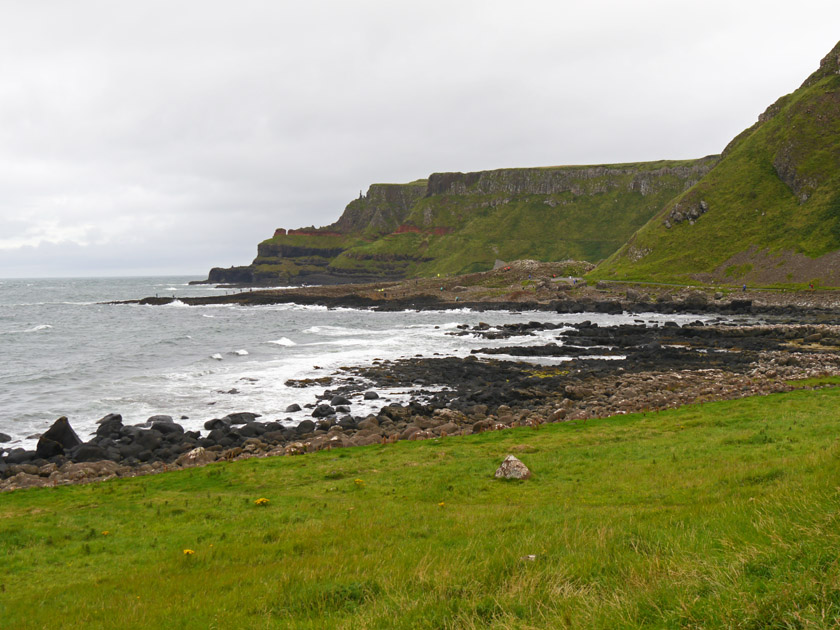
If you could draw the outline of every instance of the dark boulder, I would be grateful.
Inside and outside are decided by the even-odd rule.
[[[248,412],[238,412],[236,413],[229,414],[223,418],[228,421],[232,425],[245,424],[249,422],[253,422],[256,418],[261,417],[261,414],[254,413]]]
[[[122,421],[122,417],[121,414],[109,413],[104,416],[96,422],[97,425],[101,425],[112,421],[115,419]]]
[[[351,416],[347,415],[338,420],[337,424],[345,429],[353,429],[357,428],[357,423],[355,419]]]
[[[161,415],[156,415],[152,416],[147,419],[146,424],[151,426],[153,424],[157,422],[166,422],[170,423],[174,421],[172,417],[168,415],[164,415],[160,414]]]
[[[122,459],[127,460],[131,458],[139,459],[139,455],[144,449],[141,445],[134,443],[130,444],[120,444],[118,448],[119,454]]]
[[[242,436],[247,438],[261,436],[265,431],[265,427],[263,423],[255,422],[250,422],[242,426],[237,429],[237,433]]]
[[[752,310],[752,300],[740,299],[734,299],[730,302],[728,310],[734,313],[750,313]]]
[[[0,433],[0,443],[3,443],[8,442],[12,440],[12,437],[7,434],[4,433]]]
[[[303,420],[296,428],[296,434],[301,435],[315,431],[316,427],[315,421],[307,420]]]
[[[335,415],[336,412],[334,408],[329,405],[321,404],[316,407],[312,414],[313,418],[323,418],[331,415]]]
[[[97,421],[98,426],[95,434],[99,437],[109,436],[113,434],[118,434],[123,427],[122,416],[119,414],[109,414]]]
[[[36,448],[36,452],[37,456],[46,459],[59,455],[63,455],[65,451],[64,447],[58,442],[43,437],[39,439]]]
[[[184,428],[170,419],[169,421],[157,421],[153,422],[151,428],[159,432],[164,435],[172,434],[183,435],[184,433]]]
[[[37,455],[36,451],[31,451],[20,448],[16,448],[11,450],[6,456],[5,460],[8,465],[20,464],[28,462],[35,458]]]
[[[264,433],[260,438],[265,442],[271,444],[277,444],[282,442],[287,439],[285,431],[281,430],[274,430]]]
[[[380,410],[380,414],[393,421],[399,421],[405,418],[408,412],[403,406],[397,403],[395,403],[384,407]]]
[[[222,419],[212,419],[204,423],[204,429],[210,431],[217,429],[225,428],[229,428],[229,423]]]
[[[366,391],[363,396],[365,401],[366,400],[375,400],[380,398],[377,392],[373,391]]]
[[[162,440],[162,435],[159,431],[153,430],[143,430],[135,427],[135,431],[131,435],[133,442],[146,450],[152,451],[161,447]]]
[[[65,449],[70,449],[82,444],[81,440],[72,428],[67,418],[63,416],[54,422],[52,426],[39,438],[39,444],[41,440],[50,440],[59,444]]]
[[[208,434],[206,439],[210,440],[214,443],[220,443],[220,441],[228,435],[229,431],[228,427],[225,424],[225,426],[213,429]]]
[[[351,401],[344,396],[340,395],[336,395],[331,399],[330,404],[333,407],[350,405]]]
[[[105,460],[110,458],[106,450],[99,446],[92,444],[84,444],[73,452],[72,459],[77,462],[89,462]]]
[[[286,413],[292,413],[300,411],[302,409],[300,405],[296,403],[289,405],[285,410]]]

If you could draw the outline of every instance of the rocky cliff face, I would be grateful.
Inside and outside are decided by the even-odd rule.
[[[536,258],[543,260],[579,259],[594,262],[613,252],[666,202],[691,187],[716,164],[717,155],[696,160],[598,166],[509,169],[470,173],[437,173],[408,184],[376,184],[348,205],[338,221],[325,227],[290,230],[278,229],[273,237],[259,244],[257,258],[247,267],[212,270],[209,282],[248,284],[318,284],[369,281],[439,273],[456,273],[489,269],[497,259]]]
[[[409,184],[372,184],[366,194],[348,204],[339,220],[323,229],[335,231],[345,234],[355,233],[378,234],[386,234],[395,230],[405,219],[414,205],[427,194],[427,180],[418,180]]]
[[[599,194],[618,189],[637,191],[646,196],[659,189],[666,176],[674,176],[692,185],[704,175],[717,160],[719,156],[711,156],[686,164],[664,166],[640,171],[639,165],[541,168],[521,169],[507,169],[470,173],[436,173],[429,176],[426,196],[452,194],[456,195],[477,194],[493,195],[499,193],[510,195],[555,195],[563,193],[570,193],[577,196]]]

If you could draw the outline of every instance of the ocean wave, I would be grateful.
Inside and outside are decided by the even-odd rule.
[[[283,346],[294,346],[298,344],[286,337],[281,337],[280,339],[267,341],[266,343],[268,343]]]
[[[321,325],[319,326],[313,326],[306,329],[302,332],[309,334],[317,334],[327,336],[344,336],[352,334],[380,334],[381,331],[372,330],[329,325]]]
[[[6,331],[0,332],[0,334],[22,334],[38,332],[51,329],[54,327],[48,324],[40,324],[42,325],[37,325],[31,328],[26,329],[22,330],[16,330]]]

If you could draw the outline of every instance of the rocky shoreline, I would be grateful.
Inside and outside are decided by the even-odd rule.
[[[245,305],[295,304],[364,309],[381,311],[470,309],[477,312],[497,310],[574,313],[651,313],[672,314],[683,313],[750,314],[798,323],[833,323],[840,312],[840,293],[835,291],[754,289],[746,286],[694,287],[639,283],[599,282],[593,285],[580,278],[563,275],[570,263],[546,263],[524,260],[490,271],[443,278],[424,278],[363,284],[302,287],[275,289],[232,288],[233,292],[223,295],[177,299],[188,305],[240,304]],[[122,302],[149,305],[165,305],[177,300],[172,297],[149,297]]]
[[[837,314],[831,309],[776,305],[762,311],[765,323],[724,320],[652,326],[640,319],[635,325],[601,326],[585,322],[569,327],[535,321],[523,324],[462,326],[455,334],[492,339],[522,338],[546,331],[557,337],[554,342],[482,350],[501,358],[451,357],[414,358],[343,369],[341,386],[329,389],[330,378],[290,383],[302,387],[326,387],[310,410],[311,418],[293,427],[279,417],[270,419],[244,412],[206,421],[203,432],[187,431],[169,416],[154,416],[142,425],[125,426],[117,413],[100,419],[95,437],[83,443],[63,417],[40,438],[36,451],[13,449],[0,458],[0,490],[61,485],[151,473],[241,458],[300,454],[327,449],[461,435],[562,421],[577,421],[626,413],[656,411],[686,404],[787,391],[796,386],[790,381],[840,373],[840,327],[824,323]],[[355,401],[377,399],[376,388],[402,386],[413,393],[408,405],[384,405],[376,415],[353,416]],[[755,313],[751,302],[730,300],[722,313]],[[698,297],[693,299],[694,312],[706,312]],[[569,357],[561,362],[538,364],[551,357]],[[673,302],[661,302],[663,308],[673,308]],[[561,313],[565,305],[553,305]]]

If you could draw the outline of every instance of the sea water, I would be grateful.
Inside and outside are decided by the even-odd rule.
[[[291,379],[312,379],[335,375],[339,369],[406,357],[465,356],[477,348],[557,342],[557,330],[493,341],[473,335],[457,336],[458,325],[485,322],[491,325],[532,321],[571,323],[587,319],[600,324],[630,323],[640,315],[620,315],[450,311],[389,312],[293,305],[244,306],[238,305],[188,306],[178,301],[166,306],[104,303],[153,296],[182,297],[232,292],[205,285],[189,285],[190,277],[0,280],[0,430],[14,439],[0,446],[34,448],[38,436],[60,416],[67,416],[81,438],[86,441],[96,429],[96,420],[109,413],[121,413],[125,424],[141,423],[154,414],[170,415],[188,430],[202,430],[205,421],[239,411],[260,413],[264,420],[280,420],[292,425],[312,416],[310,408],[291,414],[284,412],[289,404],[313,404],[326,386],[298,388],[284,384]],[[353,415],[365,415],[390,402],[405,402],[412,393],[398,388],[378,391],[382,400],[353,403]],[[696,320],[697,316],[643,316],[647,322]],[[564,358],[540,358],[541,363],[560,361]]]

